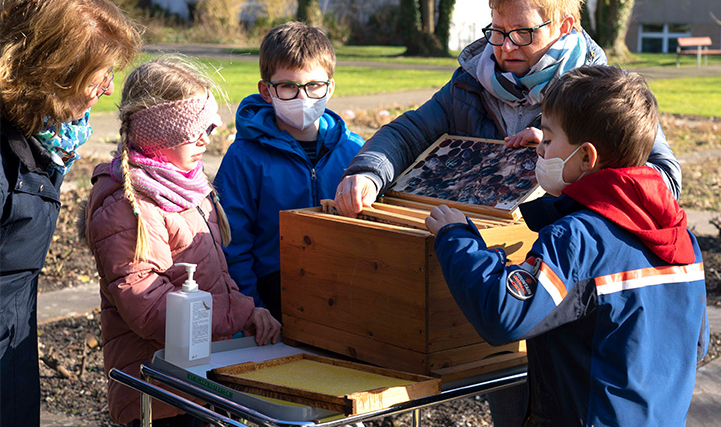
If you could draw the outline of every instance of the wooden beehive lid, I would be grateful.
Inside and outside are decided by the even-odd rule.
[[[417,158],[415,162],[398,177],[385,193],[390,196],[433,204],[447,204],[463,211],[517,220],[521,217],[518,206],[522,203],[545,194],[535,178],[536,150],[531,147],[516,149],[506,147],[504,141],[478,138],[456,136],[444,134]]]
[[[441,389],[440,379],[331,358],[301,353],[296,355],[279,358],[257,363],[249,362],[213,369],[207,372],[208,378],[244,392],[335,411],[350,415],[369,412],[418,398],[440,393]]]

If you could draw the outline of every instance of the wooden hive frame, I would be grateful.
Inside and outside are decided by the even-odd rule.
[[[208,370],[208,378],[241,391],[286,401],[293,402],[352,415],[374,411],[411,400],[440,393],[440,380],[420,375],[406,373],[353,362],[313,355],[304,353],[258,363],[249,362]],[[297,384],[297,377],[316,376],[305,379],[302,384]],[[341,393],[325,392],[329,389],[344,389]],[[306,361],[314,366],[299,364]],[[254,379],[248,377],[255,373]],[[343,382],[339,388],[337,382]]]

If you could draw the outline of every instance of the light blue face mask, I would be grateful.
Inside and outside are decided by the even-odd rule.
[[[289,100],[282,100],[272,96],[272,103],[274,107],[276,116],[281,120],[291,126],[298,129],[303,130],[307,128],[317,121],[323,114],[325,110],[326,103],[328,96],[319,99],[305,98],[297,98]]]
[[[571,183],[566,183],[563,179],[563,171],[566,162],[576,154],[583,146],[583,143],[565,159],[556,157],[548,159],[539,156],[536,163],[535,174],[538,182],[545,191],[555,196],[559,196],[564,188]],[[584,172],[578,179],[582,178],[586,174]]]

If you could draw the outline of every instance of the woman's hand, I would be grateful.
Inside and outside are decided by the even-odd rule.
[[[264,345],[270,343],[268,342],[276,343],[280,334],[281,326],[280,322],[273,317],[267,309],[259,307],[255,307],[252,316],[252,323],[246,331],[250,335],[255,335],[255,338],[257,345]]]
[[[335,206],[339,214],[345,216],[354,218],[362,211],[364,207],[370,207],[375,200],[378,194],[378,190],[374,182],[366,176],[362,175],[351,175],[345,177],[338,186],[335,198]]]
[[[431,210],[430,214],[425,221],[427,228],[435,235],[437,235],[440,229],[449,224],[458,223],[466,224],[467,220],[465,215],[457,209],[449,207],[445,205],[439,205]]]
[[[532,127],[528,127],[514,135],[509,136],[503,139],[506,141],[506,146],[510,148],[519,148],[529,146],[534,146],[541,143],[543,135],[542,131],[540,129]]]

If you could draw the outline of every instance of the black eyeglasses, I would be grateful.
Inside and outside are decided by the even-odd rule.
[[[534,31],[551,23],[553,21],[549,20],[535,27],[521,28],[516,29],[506,32],[492,28],[490,25],[482,30],[489,44],[496,46],[502,46],[507,36],[515,46],[525,46],[530,45],[533,41],[533,33]]]
[[[88,86],[96,89],[101,91],[100,95],[96,93],[98,98],[106,93],[110,88],[110,86],[114,77],[114,72],[112,66],[108,71],[100,86],[89,82]]]
[[[302,87],[308,97],[314,99],[321,99],[327,95],[330,82],[330,80],[327,81],[313,81],[303,84],[292,82],[286,82],[274,83],[267,81],[266,83],[273,87],[278,98],[282,100],[296,99]]]

